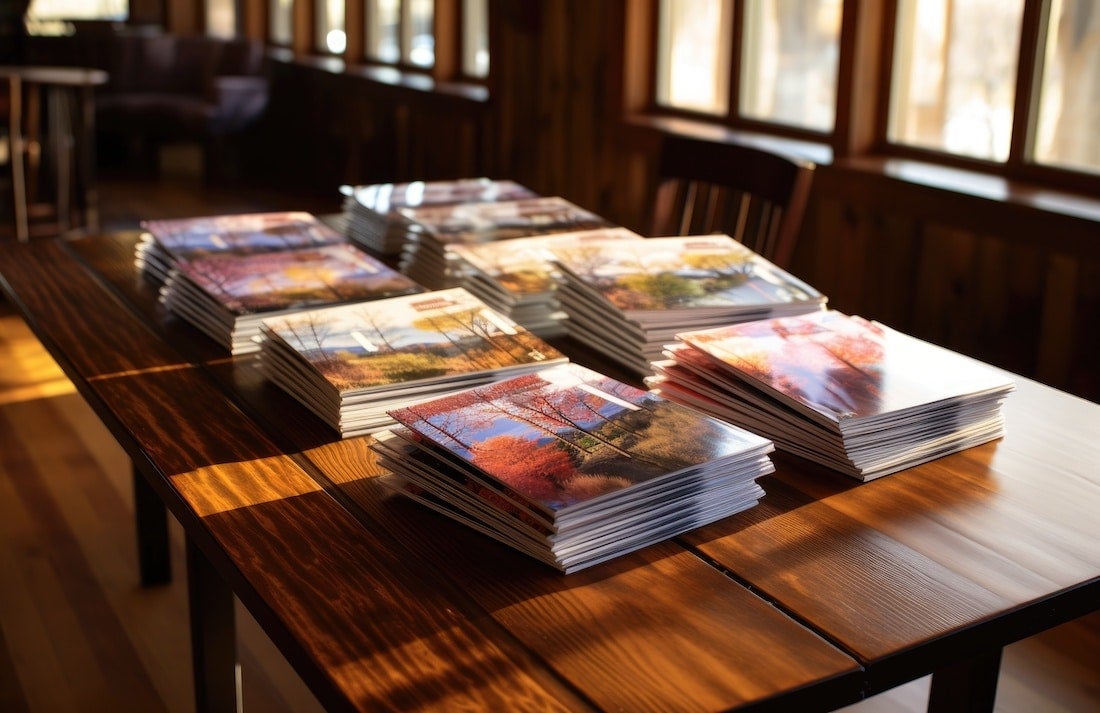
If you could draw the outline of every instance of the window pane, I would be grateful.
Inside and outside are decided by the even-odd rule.
[[[1040,93],[1039,119],[1034,158],[1039,162],[1100,173],[1100,3],[1095,0],[1054,0],[1051,10]]]
[[[345,20],[345,7],[344,0],[320,0],[316,5],[316,45],[319,50],[335,54],[341,54],[346,47]]]
[[[368,4],[366,36],[367,40],[366,53],[369,58],[384,62],[395,63],[400,60],[399,31],[401,4],[400,0],[370,0]]]
[[[290,45],[293,39],[292,32],[292,0],[271,0],[269,7],[270,38],[273,43],[284,45]]]
[[[411,64],[423,67],[430,67],[434,65],[434,29],[433,25],[434,11],[434,0],[405,0],[408,10],[405,25],[406,32],[405,41],[406,54],[405,59]]]
[[[236,10],[234,0],[205,0],[205,23],[206,35],[223,38],[233,38],[236,34]]]
[[[838,0],[746,0],[745,9],[740,114],[746,117],[823,131],[831,131],[834,125],[842,1]]]
[[[900,0],[898,13],[889,137],[893,141],[980,158],[1004,161],[1009,154],[1023,0]]]
[[[732,1],[728,0],[662,0],[660,4],[656,100],[659,105],[716,114],[726,114],[729,106],[729,71]]]
[[[42,20],[78,20],[82,19],[95,20],[126,20],[128,16],[128,0],[32,0],[26,14],[27,21],[31,23]]]
[[[487,6],[487,0],[465,0],[463,4],[463,50],[462,67],[465,74],[472,77],[487,77],[489,68],[488,25]]]

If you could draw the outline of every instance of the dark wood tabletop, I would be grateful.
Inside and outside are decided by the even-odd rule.
[[[773,708],[828,709],[933,672],[933,699],[990,707],[1001,646],[1096,609],[1100,595],[1100,407],[1022,378],[1006,404],[1007,434],[1003,439],[868,483],[859,483],[792,456],[776,454],[776,473],[761,480],[767,495],[758,507],[685,535],[567,577],[383,489],[368,438],[342,439],[260,374],[253,356],[231,358],[212,341],[165,311],[133,265],[134,233],[0,246],[0,274],[6,292],[135,462],[138,488],[147,488],[178,518],[187,534],[199,707],[225,705],[233,656],[225,603],[236,593],[327,707],[334,710],[476,708],[601,710]],[[571,355],[590,366],[609,372],[579,348]]]

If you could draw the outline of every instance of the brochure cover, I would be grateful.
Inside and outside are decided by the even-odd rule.
[[[577,231],[611,226],[605,219],[559,197],[538,197],[520,200],[480,203],[466,203],[449,206],[430,206],[400,209],[400,213],[412,222],[411,231],[445,245],[479,243],[540,234]]]
[[[645,490],[675,476],[722,460],[766,453],[772,448],[769,440],[580,366],[567,364],[389,412],[396,420],[456,458],[491,476],[506,493],[531,505],[559,524],[565,515],[593,506],[628,491]]]
[[[389,411],[401,425],[380,433],[372,445],[381,466],[393,472],[381,482],[399,493],[564,572],[580,570],[754,506],[764,494],[756,479],[775,470],[768,455],[773,447],[769,440],[577,365],[565,364]]]
[[[307,308],[316,305],[377,299],[384,297],[421,292],[422,288],[409,278],[349,243],[311,248],[287,250],[239,256],[192,260],[179,265],[179,274],[190,281],[231,313],[239,315]],[[165,290],[169,293],[175,288],[171,280]],[[166,294],[166,300],[171,304],[172,299]]]
[[[819,309],[826,299],[818,291],[779,268],[727,235],[650,238],[624,245],[616,241],[605,243],[594,242],[578,247],[553,249],[554,260],[578,282],[600,295],[628,317],[642,316],[647,312],[805,305],[806,309]]]
[[[578,249],[590,243],[600,241],[637,240],[643,238],[639,234],[622,227],[611,228],[526,237],[510,240],[470,245],[454,245],[448,247],[448,252],[463,260],[473,269],[498,286],[504,292],[519,300],[532,295],[541,295],[554,290],[557,282],[556,271],[551,259],[553,249]]]
[[[177,219],[147,220],[140,223],[157,244],[176,260],[198,259],[224,253],[247,254],[338,243],[345,241],[342,236],[309,213],[300,211],[218,215]]]
[[[451,380],[468,374],[505,372],[519,368],[539,368],[567,360],[562,353],[459,287],[452,289],[301,312],[263,321],[264,334],[289,346],[321,376],[337,394],[401,388],[406,390],[418,383]]]
[[[731,368],[734,372],[817,420],[844,429],[863,420],[904,413],[953,400],[1012,390],[1012,381],[986,365],[870,321],[832,310],[797,316],[778,318],[680,334],[679,339]]]

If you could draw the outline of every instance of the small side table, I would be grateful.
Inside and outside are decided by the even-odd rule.
[[[26,201],[25,210],[16,210],[16,235],[21,242],[29,239],[30,229],[28,216],[36,202],[42,158],[49,155],[53,164],[54,190],[52,202],[56,215],[56,233],[62,234],[74,228],[74,208],[78,201],[83,209],[83,227],[93,232],[99,229],[98,195],[94,179],[95,118],[93,96],[94,88],[108,82],[108,73],[102,70],[78,67],[28,66],[0,66],[0,77],[16,78],[8,84],[12,92],[21,91],[23,96],[11,99],[23,108],[23,137],[12,137],[12,161],[25,161],[24,186],[16,188],[16,194]],[[42,94],[46,101],[46,120],[42,126]]]

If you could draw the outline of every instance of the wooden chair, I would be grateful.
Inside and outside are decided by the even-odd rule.
[[[788,267],[798,238],[814,172],[814,164],[807,160],[779,154],[747,143],[670,135],[663,140],[657,168],[657,181],[650,234],[656,236],[726,233],[781,267]]]
[[[23,131],[23,109],[22,84],[18,76],[10,75],[0,75],[0,105],[3,115],[2,124],[5,159],[8,165],[5,169],[6,177],[5,183],[9,183],[16,238],[25,243],[29,238],[28,206],[25,161],[25,141]]]

